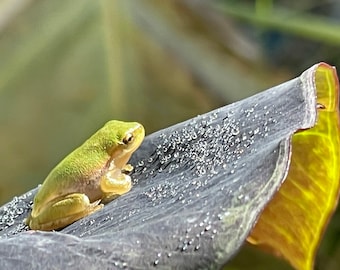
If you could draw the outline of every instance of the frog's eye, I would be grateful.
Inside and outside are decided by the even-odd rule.
[[[122,140],[125,145],[126,143],[126,145],[131,143],[134,139],[134,138],[133,134],[129,133],[127,133],[123,139],[124,140]]]

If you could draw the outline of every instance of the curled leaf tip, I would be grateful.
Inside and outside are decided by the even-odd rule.
[[[313,269],[316,252],[328,222],[338,204],[340,172],[337,165],[340,164],[339,105],[338,95],[339,87],[335,68],[323,63],[314,66],[313,79],[317,97],[317,109],[318,114],[317,123],[313,128],[296,133],[292,139],[292,150],[291,163],[286,180],[264,210],[248,239],[250,243],[258,245],[276,255],[285,258],[295,269],[304,270]]]

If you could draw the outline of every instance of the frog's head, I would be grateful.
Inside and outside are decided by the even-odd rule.
[[[98,141],[100,141],[99,146],[103,150],[110,156],[110,160],[113,161],[115,166],[119,168],[123,168],[126,164],[130,158],[133,152],[139,147],[143,140],[145,134],[144,127],[140,124],[136,122],[125,122],[114,120],[107,122],[103,128],[97,132]]]

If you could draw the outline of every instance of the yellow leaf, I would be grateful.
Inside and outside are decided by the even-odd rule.
[[[248,239],[250,243],[255,244],[287,260],[295,269],[304,270],[313,269],[316,252],[328,222],[336,207],[338,201],[340,172],[339,168],[340,160],[339,120],[338,81],[335,69],[322,62],[315,69],[315,81],[317,93],[317,101],[319,105],[317,124],[313,128],[296,133],[292,139],[292,152],[291,163],[287,178],[272,200],[264,210]]]

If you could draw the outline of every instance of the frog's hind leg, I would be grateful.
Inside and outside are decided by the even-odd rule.
[[[77,193],[67,195],[63,198],[59,198],[58,201],[54,202],[36,217],[34,218],[30,218],[29,226],[31,229],[42,230],[53,230],[62,228],[102,208],[104,204],[99,204],[100,200],[90,203],[89,198],[85,194]]]

